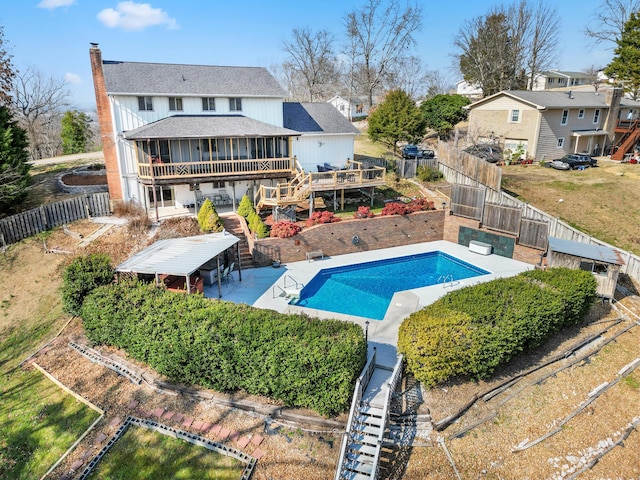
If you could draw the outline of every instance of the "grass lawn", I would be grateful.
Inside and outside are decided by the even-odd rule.
[[[48,265],[39,264],[40,273],[24,272],[25,276],[34,273],[26,285],[17,269],[23,258],[31,256],[35,253],[30,247],[38,244],[34,242],[23,242],[0,256],[0,267],[3,273],[0,283],[0,478],[13,480],[40,478],[89,426],[99,415],[95,412],[65,393],[36,370],[23,370],[18,363],[58,330],[67,319],[62,313],[56,281],[41,279],[39,275],[49,275],[58,259],[51,259]]]
[[[201,479],[236,480],[240,478],[244,469],[244,464],[235,458],[223,455],[205,448],[140,427],[130,426],[123,436],[118,440],[93,471],[89,478],[107,480],[160,479],[164,478],[185,479]]]

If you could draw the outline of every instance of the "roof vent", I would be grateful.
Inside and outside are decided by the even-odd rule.
[[[574,98],[572,94],[572,92],[570,89],[568,92],[568,96],[571,100],[572,99]]]

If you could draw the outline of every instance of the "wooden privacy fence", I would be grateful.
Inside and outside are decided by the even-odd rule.
[[[92,216],[105,216],[110,214],[109,194],[106,192],[82,195],[66,200],[38,207],[0,220],[0,234],[5,244],[11,244],[55,227]]]
[[[439,168],[448,182],[455,184],[475,186],[486,186],[487,188],[499,191],[501,187],[501,178],[502,170],[494,164],[490,163],[483,159],[467,153],[456,148],[451,144],[439,140],[438,145],[438,156]]]
[[[482,222],[486,188],[463,185],[458,185],[454,184],[451,189],[450,206],[452,214],[469,218]]]

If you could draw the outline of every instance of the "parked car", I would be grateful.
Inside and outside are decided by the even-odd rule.
[[[503,151],[499,146],[487,144],[478,144],[467,147],[464,151],[470,154],[484,159],[490,163],[495,163],[503,160]]]
[[[586,168],[589,167],[597,166],[597,160],[589,155],[587,154],[569,154],[559,159],[554,160],[549,164],[553,168],[563,170],[570,170],[582,167]]]
[[[416,145],[408,144],[402,148],[402,157],[406,159],[411,158],[422,158],[422,152]]]
[[[424,149],[420,150],[421,153],[421,157],[418,158],[434,158],[435,156],[435,151],[431,149]]]

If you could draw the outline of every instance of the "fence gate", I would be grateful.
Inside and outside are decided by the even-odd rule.
[[[473,219],[482,222],[485,193],[485,188],[456,184],[452,186],[451,197],[451,204],[450,206],[452,214]]]

